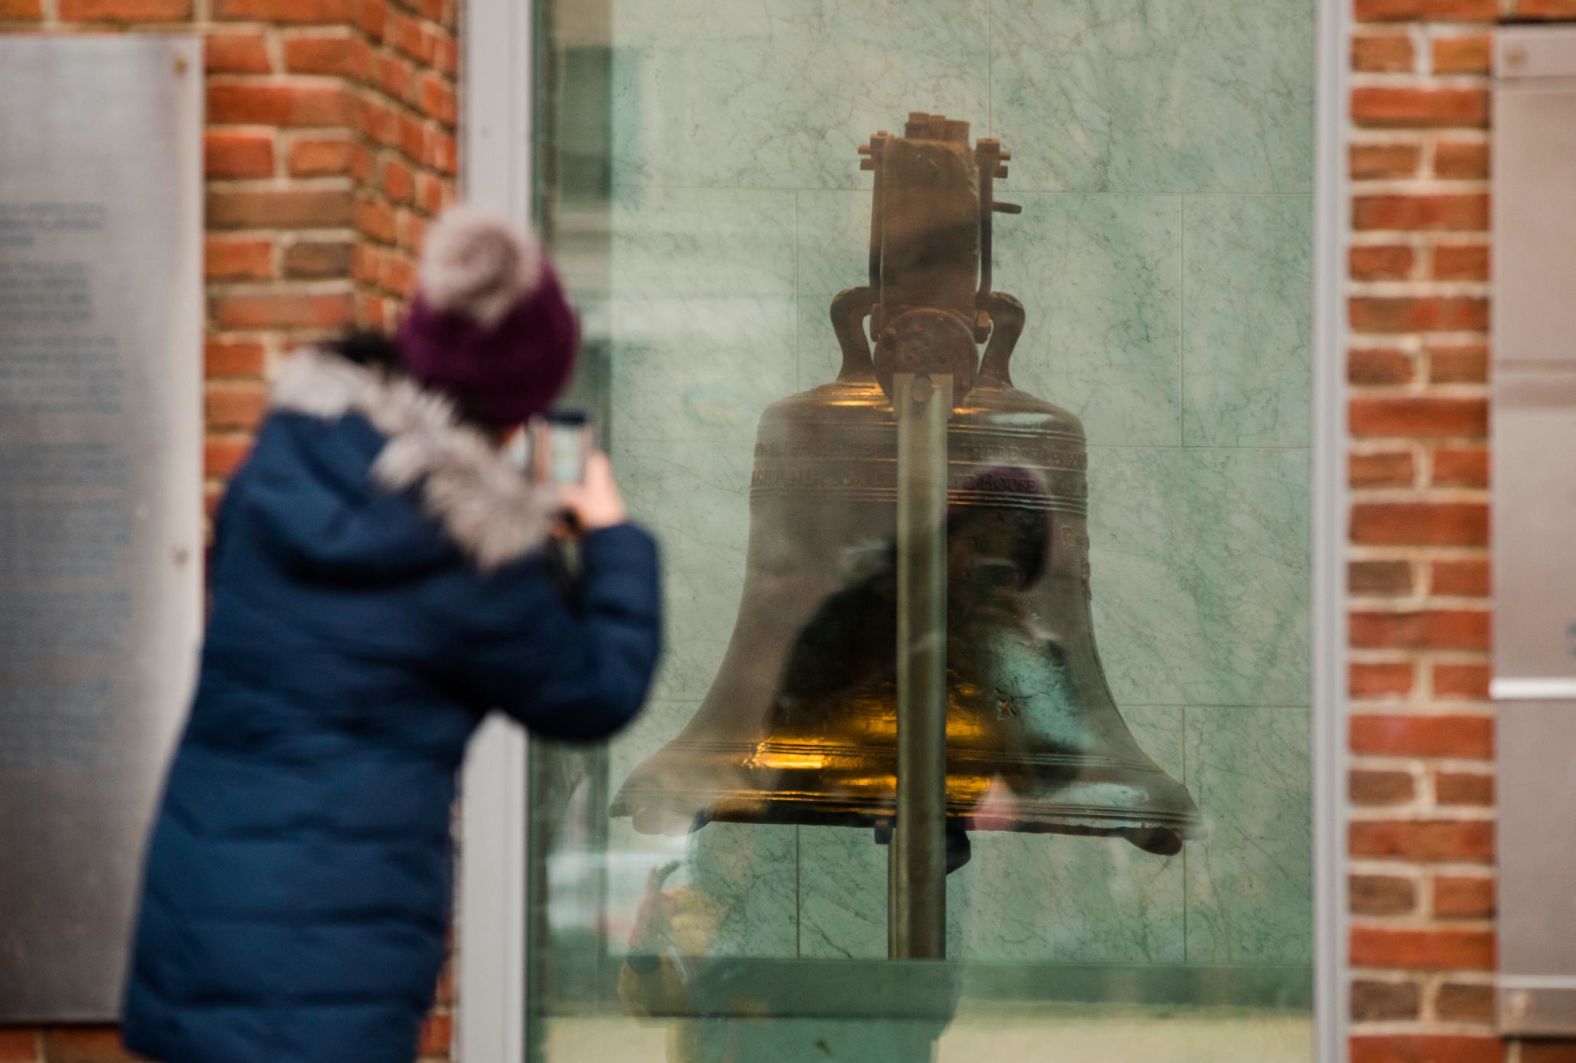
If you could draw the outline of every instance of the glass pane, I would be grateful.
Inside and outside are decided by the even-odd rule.
[[[665,658],[645,715],[605,749],[534,748],[531,1058],[558,1061],[1032,1060],[1311,1060],[1310,531],[1311,220],[1314,8],[1304,0],[537,0],[541,216],[584,311],[589,343],[578,398],[595,406],[632,512],[662,539],[667,617]],[[935,437],[895,397],[920,377],[944,407]],[[946,734],[925,745],[926,697]]]

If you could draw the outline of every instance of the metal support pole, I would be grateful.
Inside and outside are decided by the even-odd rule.
[[[889,855],[889,956],[895,959],[943,959],[945,955],[946,799],[946,558],[945,525],[948,470],[947,425],[952,406],[951,374],[898,374],[894,375],[898,470],[897,523],[898,582],[897,601],[897,751],[896,814]]]

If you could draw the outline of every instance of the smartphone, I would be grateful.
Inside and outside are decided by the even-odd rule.
[[[577,484],[584,481],[588,458],[595,446],[594,425],[589,411],[576,409],[552,410],[532,419],[527,426],[527,448],[529,473],[532,479],[540,483]]]

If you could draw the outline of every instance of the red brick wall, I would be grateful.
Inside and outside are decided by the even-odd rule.
[[[1355,0],[1349,168],[1352,181],[1352,243],[1349,265],[1350,563],[1350,879],[1353,1063],[1463,1063],[1576,1061],[1576,1046],[1550,1043],[1506,1044],[1494,1035],[1494,713],[1488,698],[1491,626],[1488,543],[1488,356],[1490,39],[1500,18],[1576,18],[1576,0]]]
[[[458,164],[456,86],[460,0],[0,0],[0,32],[196,31],[206,36],[206,252],[207,309],[205,470],[210,501],[244,454],[264,406],[266,374],[280,356],[303,341],[356,324],[387,325],[412,287],[415,255],[428,219],[454,197]],[[121,1058],[114,1029],[0,1030],[0,1063],[97,1063]],[[446,988],[424,1037],[424,1058],[447,1059],[453,993]]]

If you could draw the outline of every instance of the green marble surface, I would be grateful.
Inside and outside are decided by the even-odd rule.
[[[725,0],[613,0],[613,179],[621,184],[721,187],[850,188],[861,182],[855,149],[879,128],[897,131],[909,110],[924,110],[971,118],[982,135],[988,114],[988,5],[986,0]]]
[[[1306,195],[1270,196],[1189,196],[1184,198],[1183,310],[1183,441],[1190,446],[1308,447],[1311,443],[1310,354],[1312,283],[1312,203]]]
[[[868,252],[871,217],[871,192],[867,189],[840,191],[809,190],[796,193],[797,334],[795,339],[799,389],[805,389],[835,379],[843,358],[830,321],[829,308],[833,297],[843,289],[865,285],[868,281]]]
[[[1010,365],[1015,385],[1058,404],[1081,418],[1091,444],[1174,446],[1181,441],[1181,200],[1174,195],[1022,195],[1023,215],[998,217],[995,287],[1018,297],[1026,306],[1026,325]]]
[[[749,485],[753,459],[752,447],[736,444],[649,442],[628,439],[619,433],[611,456],[619,474],[630,515],[650,528],[662,544],[664,620],[664,652],[654,691],[657,698],[700,700],[707,693],[722,659],[739,609],[745,569],[749,518]]]
[[[1313,74],[1314,21],[1312,0],[993,0],[991,7],[991,128],[1014,151],[1013,187],[1040,190],[1122,192],[1280,192],[1309,190],[1312,182]]]
[[[1211,832],[1207,839],[1186,849],[1187,895],[1187,950],[1189,961],[1203,964],[1308,963],[1312,961],[1312,862],[1309,713],[1275,708],[1208,707],[1187,709],[1185,730],[1189,788],[1201,808]]]
[[[1310,701],[1309,452],[1297,449],[1096,447],[1090,453],[1090,529],[1094,625],[1104,666],[1118,704],[1277,705],[1303,716]]]
[[[723,442],[747,454],[760,413],[769,403],[795,390],[794,205],[792,193],[731,189],[641,189],[622,188],[611,207],[611,298],[607,313],[612,340],[611,379],[614,438],[623,443],[697,441]]]
[[[797,854],[799,828],[791,826],[713,823],[692,835],[689,862],[683,879],[699,894],[715,906],[717,924],[710,954],[770,957],[791,957],[797,955],[799,939],[797,901],[800,879]]]

